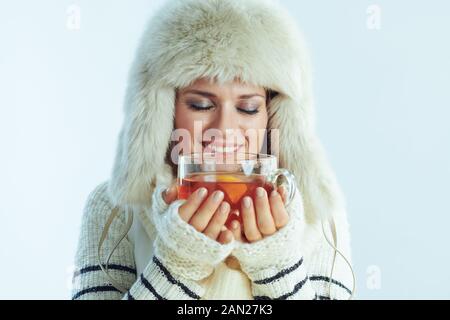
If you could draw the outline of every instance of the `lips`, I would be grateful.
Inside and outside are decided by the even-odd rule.
[[[203,146],[203,152],[206,153],[224,153],[222,154],[234,153],[240,150],[243,146],[241,143],[241,145],[231,144],[225,145],[227,144],[219,144],[208,142],[202,142]]]

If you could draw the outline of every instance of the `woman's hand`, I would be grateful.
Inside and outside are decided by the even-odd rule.
[[[182,220],[193,226],[197,231],[222,244],[230,243],[233,239],[233,233],[225,227],[225,223],[230,212],[230,206],[227,202],[223,201],[224,195],[222,191],[215,191],[207,198],[208,189],[204,188],[199,188],[189,196],[185,203],[179,207],[179,214]],[[177,199],[177,190],[176,185],[173,185],[161,194],[166,204],[170,204]]]
[[[289,221],[289,216],[284,205],[286,201],[286,191],[284,187],[280,187],[269,195],[264,188],[260,187],[256,189],[256,196],[254,200],[249,196],[244,197],[241,203],[241,209],[240,213],[242,217],[242,225],[235,219],[231,224],[231,229],[235,239],[242,242],[255,242],[273,234],[286,225]]]

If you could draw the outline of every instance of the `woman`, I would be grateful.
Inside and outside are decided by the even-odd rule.
[[[297,27],[286,11],[274,2],[257,0],[175,0],[167,3],[152,19],[144,34],[131,72],[125,105],[125,122],[120,135],[117,156],[111,179],[99,185],[89,196],[85,209],[76,260],[76,271],[74,278],[73,299],[348,299],[352,292],[352,273],[344,258],[350,259],[350,239],[343,198],[315,133],[310,70],[305,46]],[[189,132],[191,139],[182,153],[194,150],[221,152],[229,144],[227,130],[231,130],[241,138],[238,152],[261,152],[265,146],[258,141],[256,148],[245,133],[247,129],[264,130],[267,138],[269,130],[278,130],[277,144],[269,138],[270,153],[278,154],[280,166],[291,171],[296,178],[298,189],[290,204],[286,205],[286,192],[280,188],[269,195],[262,189],[256,192],[256,198],[244,197],[239,213],[243,223],[226,223],[231,211],[221,192],[198,189],[186,200],[176,200],[176,165],[173,160],[180,152],[174,148],[173,133],[176,129]],[[224,133],[222,140],[206,141],[203,135],[210,128]],[[330,237],[343,255],[339,256],[330,244]],[[196,131],[194,123],[202,124],[200,136]]]

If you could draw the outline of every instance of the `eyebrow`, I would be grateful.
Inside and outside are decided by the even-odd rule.
[[[199,90],[191,89],[193,90],[188,90],[184,93],[191,93],[201,95],[210,98],[216,98],[218,97],[214,94],[213,93]],[[240,94],[239,99],[248,99],[257,96],[264,98],[267,98],[263,96],[264,95],[253,93],[255,94],[249,94],[241,95]]]

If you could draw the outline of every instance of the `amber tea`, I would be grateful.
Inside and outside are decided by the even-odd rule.
[[[217,172],[202,172],[189,175],[181,179],[178,186],[178,199],[187,199],[191,193],[204,186],[208,191],[208,195],[217,190],[221,190],[224,194],[224,201],[228,202],[231,207],[231,211],[240,210],[241,202],[245,196],[255,197],[256,188],[263,187],[269,194],[273,189],[272,184],[268,183],[266,176],[258,174],[251,174],[247,176],[243,173]],[[228,219],[227,223],[238,217],[234,214]]]

